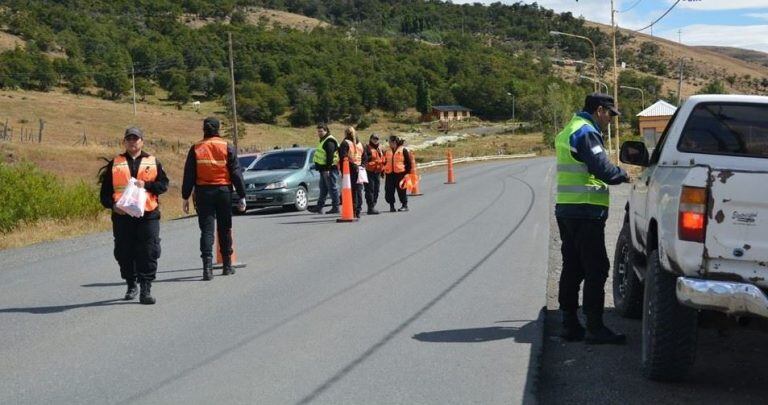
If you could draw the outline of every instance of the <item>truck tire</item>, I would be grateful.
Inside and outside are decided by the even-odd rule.
[[[625,222],[618,237],[615,250],[612,279],[613,283],[613,296],[615,308],[619,315],[626,318],[637,319],[641,318],[643,307],[643,286],[633,268],[634,256],[636,253],[632,245],[629,222]]]
[[[657,250],[653,250],[649,255],[644,291],[642,334],[642,371],[645,377],[657,381],[678,381],[684,378],[695,359],[698,312],[679,303],[676,296],[676,276],[664,270],[660,262]]]

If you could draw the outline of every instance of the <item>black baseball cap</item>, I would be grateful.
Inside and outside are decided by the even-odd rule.
[[[133,136],[140,138],[138,139],[142,139],[144,138],[144,134],[143,133],[139,128],[135,127],[131,127],[125,130],[124,139],[126,139]]]
[[[592,93],[587,95],[585,101],[584,110],[588,112],[594,112],[597,108],[597,107],[601,106],[609,110],[611,115],[614,116],[621,115],[615,104],[614,98],[608,94],[602,93]]]
[[[204,118],[203,127],[205,131],[206,129],[206,133],[210,132],[211,133],[217,134],[220,128],[220,121],[216,118],[212,117]]]

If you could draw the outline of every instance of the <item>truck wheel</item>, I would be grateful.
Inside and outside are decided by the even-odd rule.
[[[618,237],[616,245],[613,266],[613,295],[615,308],[619,315],[626,318],[637,319],[641,318],[643,306],[643,287],[633,268],[634,254],[637,254],[632,245],[629,223],[625,222]]]
[[[649,256],[644,292],[642,335],[642,372],[646,378],[659,381],[676,381],[684,378],[695,359],[697,330],[697,310],[679,304],[676,295],[676,276],[664,270],[661,265],[657,250],[653,250]]]

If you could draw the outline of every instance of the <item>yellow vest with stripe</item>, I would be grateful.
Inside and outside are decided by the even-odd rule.
[[[324,144],[330,139],[336,140],[334,137],[329,135],[320,141],[316,149],[314,157],[313,162],[319,165],[324,166],[326,165],[327,157],[326,152],[324,149]],[[339,160],[338,152],[338,148],[334,153],[332,165],[338,164]]]
[[[607,184],[588,172],[587,165],[573,157],[572,152],[577,152],[570,144],[570,137],[585,125],[597,132],[593,124],[588,120],[576,115],[556,137],[555,142],[557,161],[557,204],[586,204],[609,207],[609,193]]]

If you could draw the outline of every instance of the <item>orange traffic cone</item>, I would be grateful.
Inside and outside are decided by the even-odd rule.
[[[344,158],[342,174],[342,202],[341,217],[337,219],[337,222],[353,222],[357,221],[354,215],[350,171],[348,158]]]
[[[420,191],[419,185],[420,181],[420,175],[419,177],[414,153],[412,151],[410,152],[412,172],[409,174],[413,186],[411,190],[410,196],[419,196],[424,195]]]
[[[447,153],[448,171],[448,175],[447,182],[444,184],[455,184],[454,170],[453,165],[452,153],[450,150]]]
[[[220,251],[218,231],[214,231],[215,239],[214,249],[216,253],[216,259],[214,264],[214,268],[218,269],[223,267],[223,261],[222,256]],[[241,268],[247,265],[244,263],[238,263],[235,251],[235,244],[233,235],[231,229],[230,232],[232,243],[232,251],[231,260],[233,268]]]

